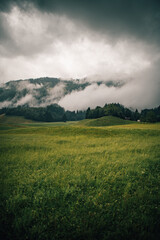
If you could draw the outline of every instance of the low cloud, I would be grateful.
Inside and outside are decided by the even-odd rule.
[[[41,98],[42,102],[39,106],[44,107],[51,104],[55,103],[59,103],[57,102],[64,96],[65,90],[65,84],[63,83],[61,83],[57,85],[54,88],[48,89],[48,95],[46,96],[42,99]]]
[[[20,91],[24,89],[28,89],[27,90],[32,92],[33,91],[37,89],[39,89],[43,87],[43,85],[41,84],[33,84],[28,81],[29,82],[25,81],[21,81],[18,87],[19,92]]]
[[[17,93],[11,101],[6,101],[0,102],[0,108],[7,107],[15,107],[27,104],[28,106],[33,107],[45,107],[51,104],[58,103],[58,102],[65,94],[65,83],[60,83],[55,86],[56,87],[51,88],[47,87],[47,89],[42,85],[44,84],[33,84],[26,80],[25,81],[21,81],[13,82],[7,86],[4,84],[0,85],[5,89],[12,91],[12,89]],[[42,88],[42,92],[45,91],[45,96],[42,95],[44,94],[38,91]],[[25,96],[21,96],[21,91],[24,91]]]
[[[16,103],[14,106],[24,105],[28,103],[30,103],[32,105],[33,104],[32,101],[34,100],[32,95],[30,94],[27,95],[23,97],[18,101]]]
[[[0,109],[12,106],[12,101],[4,101],[0,103]]]
[[[66,109],[71,110],[84,110],[89,107],[94,108],[97,106],[103,106],[107,103],[118,103],[122,104],[127,107],[137,108],[140,110],[146,108],[151,108],[159,105],[160,99],[159,95],[160,81],[158,74],[155,74],[156,70],[153,68],[140,74],[136,74],[135,79],[130,80],[123,86],[119,88],[113,87],[108,87],[104,84],[99,85],[95,83],[87,87],[82,91],[77,92],[77,91],[72,92],[72,93],[65,96],[59,101],[59,105],[60,105]],[[152,82],[151,80],[151,75],[152,76]],[[151,83],[154,81],[154,84]]]

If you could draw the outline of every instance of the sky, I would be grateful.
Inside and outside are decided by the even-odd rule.
[[[151,107],[157,107],[160,103],[159,91],[160,85],[160,0],[71,0],[0,0],[0,84],[12,80],[45,77],[58,77],[63,79],[78,78],[85,78],[94,83],[82,92],[74,92],[69,95],[62,98],[60,104],[67,109],[83,109],[89,106],[102,105],[108,102],[119,102],[128,106],[140,108]],[[124,86],[118,89],[113,87],[109,88],[104,85],[98,86],[95,82],[100,80],[107,81],[121,81],[125,82]]]

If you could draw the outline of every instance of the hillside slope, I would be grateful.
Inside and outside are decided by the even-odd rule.
[[[35,123],[37,122],[32,120],[26,119],[24,117],[20,116],[6,116],[5,114],[1,114],[0,117],[0,124],[26,124],[31,123]]]
[[[104,117],[103,117],[95,119],[86,119],[79,122],[78,124],[82,125],[95,127],[97,126],[101,127],[99,126],[110,126],[119,125],[132,124],[135,122],[133,121],[126,120],[112,116],[106,116]]]

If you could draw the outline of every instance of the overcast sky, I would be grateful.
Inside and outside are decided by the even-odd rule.
[[[119,101],[128,105],[144,107],[151,107],[159,104],[160,70],[160,0],[69,0],[0,0],[0,84],[12,80],[43,77],[77,78],[89,77],[90,81],[109,80],[122,80],[128,83],[118,91],[117,89],[99,88],[95,85],[78,95],[75,93],[61,100],[61,105],[65,106],[77,98],[77,105],[82,96],[84,101],[90,98],[90,106],[95,102],[99,103],[107,101]]]

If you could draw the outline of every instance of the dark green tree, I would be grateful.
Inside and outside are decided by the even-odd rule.
[[[146,115],[146,122],[155,123],[157,121],[155,112],[152,110],[150,111],[148,111]]]
[[[89,107],[86,112],[86,117],[84,118],[89,119],[90,117],[90,111],[91,111],[90,107]]]
[[[64,114],[62,119],[64,123],[65,122],[67,121],[67,119],[66,114]]]

